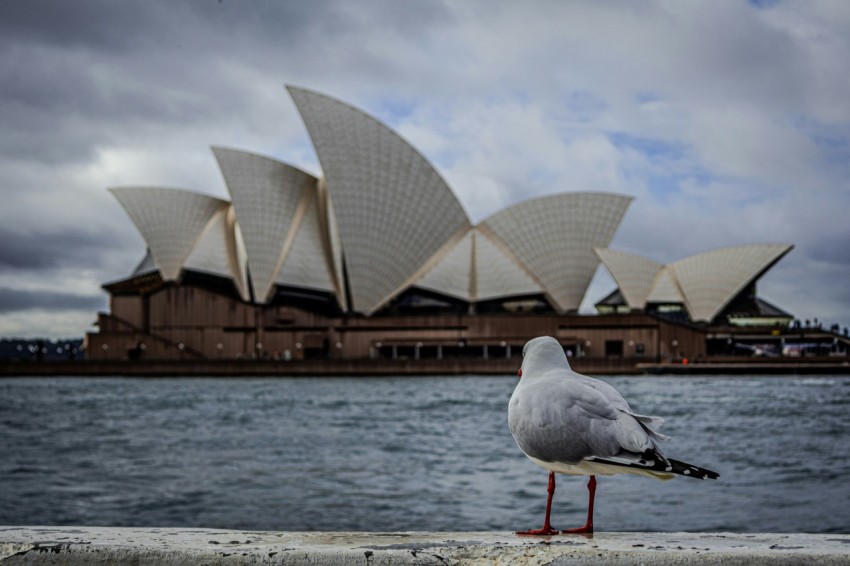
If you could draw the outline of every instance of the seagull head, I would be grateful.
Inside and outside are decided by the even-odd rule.
[[[520,377],[531,375],[538,375],[553,369],[561,370],[570,369],[569,363],[561,345],[555,338],[548,336],[541,336],[528,341],[525,345],[522,352],[523,360],[521,368],[519,372]]]

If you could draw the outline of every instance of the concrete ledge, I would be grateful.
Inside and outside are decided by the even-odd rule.
[[[264,532],[197,529],[79,527],[0,527],[0,564],[249,564],[418,564],[673,564],[689,563],[712,564],[795,564],[815,562],[822,564],[850,564],[850,535],[694,533],[599,533],[592,536],[562,535],[551,537],[521,537],[505,532],[403,533],[325,532]]]

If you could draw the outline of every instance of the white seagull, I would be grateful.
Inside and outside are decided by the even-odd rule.
[[[510,430],[518,446],[530,460],[549,471],[548,494],[544,526],[540,529],[516,532],[521,535],[550,535],[560,533],[550,525],[551,504],[555,489],[555,473],[590,476],[587,486],[589,493],[587,520],[584,527],[560,531],[564,533],[592,533],[596,475],[631,473],[665,480],[681,475],[702,479],[720,477],[716,472],[664,457],[657,442],[669,439],[655,430],[664,422],[661,418],[636,414],[621,395],[610,384],[573,372],[561,344],[553,337],[543,336],[531,340],[524,345],[522,366],[518,373],[520,379],[509,402],[508,419]]]

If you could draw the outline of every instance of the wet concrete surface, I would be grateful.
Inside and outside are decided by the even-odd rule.
[[[368,532],[292,532],[151,528],[0,526],[0,564],[365,564],[369,565],[392,564],[424,565],[429,564],[669,564],[697,563],[702,564],[794,564],[814,562],[821,564],[850,564],[850,535],[698,533],[625,533],[607,532],[590,535],[560,535],[548,537],[525,537],[506,532],[406,532],[390,533]]]

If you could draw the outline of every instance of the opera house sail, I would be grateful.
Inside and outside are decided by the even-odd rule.
[[[317,176],[269,156],[221,146],[211,148],[230,198],[224,199],[184,189],[130,186],[110,189],[148,246],[144,258],[130,276],[103,286],[109,293],[111,313],[100,313],[99,332],[90,335],[90,357],[230,358],[285,354],[293,358],[317,356],[348,358],[403,355],[441,357],[475,352],[508,356],[531,333],[560,335],[585,355],[592,351],[593,340],[567,329],[576,316],[598,267],[603,263],[619,287],[598,310],[645,314],[657,305],[678,305],[688,325],[714,321],[792,247],[776,244],[742,246],[700,254],[667,265],[608,248],[633,198],[625,195],[577,191],[550,194],[515,203],[474,225],[450,186],[426,157],[389,127],[360,109],[318,92],[288,86],[289,93],[312,141],[322,172]],[[693,326],[682,334],[701,332]]]
[[[760,277],[793,248],[791,244],[749,244],[713,250],[687,257],[665,265],[643,257],[607,249],[596,249],[597,254],[619,286],[618,291],[629,309],[645,310],[653,305],[679,306],[691,321],[709,323],[714,321],[733,300],[755,283]]]
[[[287,87],[310,134],[322,167],[330,201],[334,203],[335,216],[332,220],[338,227],[354,311],[371,314],[417,278],[435,254],[459,240],[471,227],[466,213],[449,187],[430,163],[402,138],[372,117],[330,97],[302,89]]]

